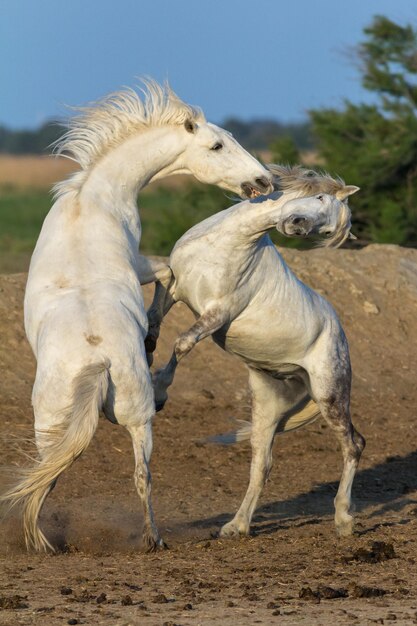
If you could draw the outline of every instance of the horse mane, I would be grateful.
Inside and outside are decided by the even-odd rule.
[[[131,135],[150,128],[172,125],[182,125],[188,119],[197,122],[204,122],[205,118],[202,110],[184,102],[175,94],[166,81],[162,86],[152,79],[142,79],[141,97],[134,89],[128,88],[112,93],[95,102],[83,107],[70,107],[76,114],[67,121],[68,129],[61,138],[52,144],[54,154],[66,157],[78,163],[82,169],[68,180],[58,183],[54,188],[55,195],[59,195],[71,189],[78,188],[85,177],[85,172],[110,150],[121,143]]]
[[[333,178],[326,172],[316,172],[313,170],[305,168],[299,165],[293,166],[288,166],[277,164],[270,164],[267,166],[273,175],[274,181],[274,185],[277,190],[298,192],[301,197],[306,197],[320,193],[326,193],[334,195],[345,187],[345,182],[340,178]]]
[[[293,192],[297,193],[299,197],[307,197],[321,193],[336,195],[338,191],[342,191],[346,186],[344,181],[340,177],[334,178],[330,176],[327,172],[316,172],[298,165],[294,166],[289,166],[277,164],[270,164],[267,166],[273,175],[273,181],[275,189],[287,192]],[[342,203],[337,226],[333,234],[325,239],[320,240],[317,245],[320,247],[340,247],[348,237],[351,226],[351,213],[346,199]]]

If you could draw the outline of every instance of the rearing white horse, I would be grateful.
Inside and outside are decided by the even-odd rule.
[[[99,411],[103,410],[107,418],[126,427],[132,438],[136,464],[134,478],[145,516],[143,538],[145,545],[150,551],[162,543],[154,522],[151,504],[149,462],[152,445],[151,422],[154,412],[154,397],[144,349],[147,321],[138,274],[141,227],[136,204],[138,192],[151,181],[177,173],[192,174],[201,182],[214,184],[246,197],[272,191],[271,175],[224,130],[206,122],[201,111],[183,102],[168,88],[148,80],[143,101],[131,89],[116,93],[85,109],[71,121],[70,129],[57,146],[58,153],[67,153],[80,164],[82,171],[56,186],[56,201],[46,218],[31,261],[25,299],[25,325],[28,338],[38,362],[32,397],[35,417],[35,429],[39,460],[33,467],[22,471],[21,480],[0,499],[11,506],[21,502],[24,507],[24,529],[27,546],[39,550],[54,549],[38,527],[38,517],[45,499],[60,475],[86,449],[97,427]]]
[[[169,260],[172,276],[166,297],[160,289],[149,312],[154,341],[158,335],[161,316],[177,301],[185,302],[197,317],[192,327],[178,337],[169,364],[154,375],[155,399],[158,410],[167,401],[167,387],[172,383],[178,362],[200,341],[209,336],[222,348],[238,357],[247,364],[252,395],[252,424],[245,425],[235,436],[235,440],[251,439],[253,451],[249,485],[244,499],[234,518],[220,530],[222,536],[248,534],[253,512],[272,463],[272,443],[277,432],[295,429],[316,419],[321,413],[339,440],[344,462],[342,475],[335,501],[335,523],[338,534],[345,536],[352,532],[353,519],[349,511],[352,483],[364,445],[364,439],[352,425],[349,412],[351,372],[347,341],[335,311],[326,300],[298,280],[285,263],[266,232],[274,227],[288,235],[328,234],[327,245],[338,246],[350,235],[350,214],[346,199],[359,188],[302,169],[274,166],[282,191],[268,197],[247,201],[216,214],[190,229],[176,244]]]

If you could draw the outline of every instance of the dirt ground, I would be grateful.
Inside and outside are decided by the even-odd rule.
[[[56,556],[26,554],[18,515],[7,519],[0,525],[0,625],[103,624],[107,626],[148,625],[359,624],[417,624],[417,443],[416,430],[417,250],[372,245],[360,251],[285,251],[285,257],[301,278],[327,296],[339,312],[350,342],[354,375],[352,402],[353,420],[368,442],[354,486],[353,497],[356,504],[356,532],[350,539],[335,538],[332,503],[340,475],[341,453],[331,432],[319,421],[300,431],[277,437],[274,448],[275,465],[254,518],[252,537],[235,540],[219,540],[214,534],[235,512],[247,486],[250,457],[249,444],[224,448],[200,443],[203,437],[230,429],[230,416],[247,419],[251,412],[244,367],[207,340],[182,362],[167,407],[155,419],[152,467],[154,504],[158,523],[170,550],[148,555],[140,552],[141,517],[132,478],[133,456],[128,433],[102,419],[91,447],[61,480],[47,502],[42,517],[42,527],[58,548]],[[23,331],[22,309],[25,275],[0,276],[0,434],[4,465],[17,466],[25,462],[15,448],[20,438],[31,432],[32,418],[30,397],[35,365]],[[177,333],[192,321],[184,305],[176,305],[165,324],[157,355],[157,364],[165,361]]]

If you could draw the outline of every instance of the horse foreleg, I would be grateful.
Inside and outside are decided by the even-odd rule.
[[[181,334],[175,342],[173,353],[167,365],[155,373],[153,377],[153,383],[155,395],[155,405],[157,411],[161,410],[165,404],[168,398],[167,389],[173,382],[177,366],[180,360],[191,351],[198,342],[211,335],[221,328],[226,322],[228,318],[227,313],[218,308],[211,308],[202,315],[189,330]]]
[[[166,262],[155,259],[151,259],[143,255],[139,255],[137,270],[139,280],[141,285],[145,285],[154,282],[156,283],[153,301],[147,313],[148,321],[148,332],[145,341],[145,348],[148,365],[151,366],[153,361],[153,352],[155,351],[162,321],[165,316],[175,301],[169,291],[169,290],[175,283],[171,268]]]
[[[170,273],[156,282],[154,296],[152,303],[147,312],[148,322],[148,333],[145,339],[145,347],[148,364],[151,367],[153,360],[153,352],[155,351],[163,319],[175,302],[175,300],[170,290],[173,286],[175,282],[170,269]]]
[[[132,440],[135,458],[135,464],[134,479],[137,491],[143,508],[144,516],[143,543],[144,548],[148,553],[164,547],[164,543],[160,537],[154,520],[154,516],[151,501],[151,476],[149,468],[149,462],[152,450],[152,429],[151,422],[149,419],[145,424],[132,426],[128,427]]]

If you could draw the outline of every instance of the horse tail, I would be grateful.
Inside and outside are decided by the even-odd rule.
[[[317,404],[313,400],[309,400],[305,406],[296,412],[290,412],[287,418],[279,423],[277,428],[276,433],[282,433],[298,429],[315,421],[321,414]]]
[[[55,550],[38,527],[38,517],[44,501],[63,471],[70,467],[76,458],[80,456],[90,443],[98,424],[99,413],[106,399],[109,381],[108,371],[111,363],[107,360],[85,366],[74,379],[73,399],[71,405],[64,411],[61,423],[46,431],[37,432],[42,446],[41,457],[34,466],[20,470],[20,481],[0,497],[0,501],[10,509],[19,504],[23,504],[23,521],[25,540],[28,549],[32,547],[38,551]]]
[[[301,409],[294,412],[288,412],[285,418],[278,423],[275,434],[279,434],[295,430],[313,422],[320,416],[320,411],[316,403],[312,399]],[[222,434],[209,437],[203,441],[222,445],[229,445],[250,439],[252,430],[252,423],[244,420],[235,420],[239,427],[237,430]]]

